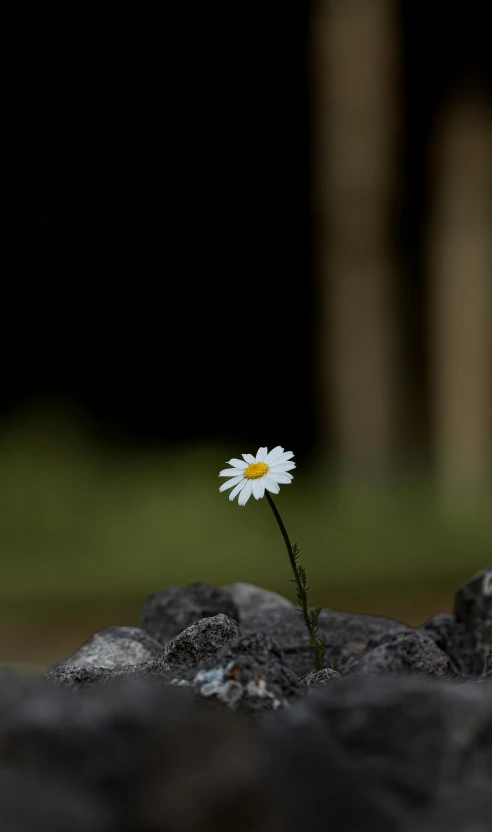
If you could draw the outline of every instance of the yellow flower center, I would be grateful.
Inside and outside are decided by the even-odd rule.
[[[262,462],[253,462],[245,469],[244,476],[249,479],[254,479],[262,477],[269,471],[269,467],[266,463]]]

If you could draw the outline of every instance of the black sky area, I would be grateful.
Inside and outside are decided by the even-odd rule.
[[[243,5],[190,3],[155,8],[92,14],[71,11],[61,20],[39,13],[37,45],[30,55],[28,101],[30,190],[25,199],[18,269],[4,291],[4,328],[9,358],[1,392],[1,411],[6,415],[32,401],[64,397],[86,412],[104,435],[116,432],[133,441],[167,442],[203,438],[286,444],[306,453],[313,443],[315,390],[312,370],[314,302],[310,207],[310,111],[307,56],[308,4],[269,3]],[[405,135],[403,165],[405,200],[397,222],[409,266],[406,276],[418,319],[422,287],[419,247],[420,222],[426,195],[425,158],[428,135],[439,103],[463,73],[481,76],[490,68],[483,3],[453,9],[445,3],[423,4],[400,3],[404,50]]]

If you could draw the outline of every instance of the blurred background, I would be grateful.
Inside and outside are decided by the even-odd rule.
[[[18,235],[2,287],[3,368],[0,407],[0,662],[42,666],[70,654],[95,631],[111,624],[135,624],[145,595],[175,583],[248,581],[294,596],[283,543],[265,500],[240,508],[218,492],[218,473],[228,458],[278,443],[297,454],[293,487],[283,488],[276,502],[309,574],[312,604],[387,615],[418,625],[436,611],[450,610],[457,585],[492,561],[492,62],[484,5],[470,0],[465,8],[397,0],[319,0],[295,4],[206,5],[191,1],[158,11],[70,12],[62,21],[45,7],[31,24],[37,35],[28,63],[26,107],[29,120],[25,164],[29,171]]]

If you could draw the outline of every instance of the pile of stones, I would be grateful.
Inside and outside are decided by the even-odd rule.
[[[11,832],[290,832],[296,830],[348,832],[492,832],[492,571],[491,567],[476,575],[456,592],[454,614],[438,614],[417,629],[391,619],[322,609],[319,632],[326,637],[328,669],[314,672],[306,631],[299,611],[286,598],[243,582],[220,588],[200,582],[151,594],[144,602],[138,626],[110,627],[94,635],[74,654],[36,678],[0,673],[0,831]]]

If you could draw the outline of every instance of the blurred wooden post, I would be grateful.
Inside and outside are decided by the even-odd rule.
[[[314,215],[319,307],[319,403],[321,439],[326,441],[330,432],[334,439],[336,463],[342,478],[387,472],[395,449],[398,414],[398,380],[394,291],[397,274],[391,248],[394,215],[399,107],[399,71],[397,25],[394,0],[314,0],[312,18],[312,79],[314,130]]]
[[[489,100],[465,93],[457,96],[444,111],[436,129],[432,160],[435,179],[435,193],[430,218],[427,245],[431,299],[429,323],[433,371],[433,417],[438,471],[441,485],[446,492],[457,487],[483,487],[492,475],[492,110]]]

